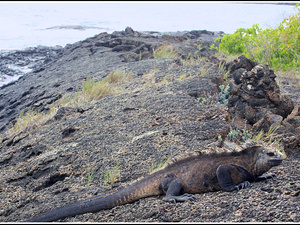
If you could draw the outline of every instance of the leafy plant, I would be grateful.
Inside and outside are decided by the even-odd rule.
[[[229,85],[220,85],[219,87],[221,91],[220,91],[218,95],[219,99],[219,103],[218,101],[217,104],[226,104],[228,103],[229,91]]]
[[[286,70],[294,68],[300,68],[300,6],[299,3],[295,5],[299,12],[295,15],[292,15],[282,21],[278,27],[274,29],[270,28],[263,30],[258,24],[254,24],[251,28],[238,28],[234,34],[228,34],[215,40],[216,42],[220,42],[219,46],[212,45],[211,48],[214,48],[226,55],[233,54],[243,54],[247,57],[261,63],[267,63],[274,69],[279,69]]]
[[[212,105],[217,103],[218,101],[218,94],[216,93],[204,92],[203,95],[203,97],[197,98],[196,101],[197,101],[201,104],[199,105]]]
[[[227,139],[230,141],[236,142],[239,141],[243,143],[252,138],[252,134],[247,130],[243,129],[242,131],[238,131],[234,129],[235,130],[231,130],[227,135]]]
[[[204,96],[196,99],[201,105],[211,105],[215,104],[217,105],[222,104],[226,104],[228,103],[229,91],[229,85],[220,85],[219,87],[221,91],[219,93],[205,92],[204,91]]]

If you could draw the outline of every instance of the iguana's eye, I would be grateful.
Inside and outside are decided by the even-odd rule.
[[[275,154],[271,152],[266,154],[269,156],[274,156]]]

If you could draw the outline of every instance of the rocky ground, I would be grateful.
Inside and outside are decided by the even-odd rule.
[[[154,32],[140,33],[126,27],[125,31],[115,32],[111,34],[103,33],[74,44],[67,45],[61,53],[11,84],[3,86],[0,90],[0,128],[2,135],[0,162],[0,200],[1,204],[0,221],[5,222],[21,221],[59,206],[95,195],[128,184],[157,167],[162,160],[197,151],[206,151],[222,150],[219,135],[224,141],[231,129],[245,127],[250,130],[257,128],[267,129],[274,121],[281,125],[277,134],[282,140],[288,158],[279,166],[270,170],[278,176],[273,180],[252,183],[250,188],[229,193],[221,191],[196,195],[197,201],[173,204],[162,201],[162,196],[155,196],[95,213],[89,213],[64,219],[63,222],[247,222],[299,222],[299,195],[300,191],[299,172],[299,129],[300,125],[299,102],[300,89],[298,80],[282,79],[280,86],[276,84],[276,78],[268,68],[254,64],[249,67],[249,60],[241,58],[227,65],[236,66],[227,79],[223,76],[227,73],[219,68],[221,60],[214,56],[216,52],[208,47],[221,34],[207,31],[193,31],[174,34],[161,34]],[[131,73],[131,80],[122,85],[122,93],[77,107],[61,107],[55,117],[39,124],[34,124],[12,135],[5,134],[11,123],[14,123],[22,110],[38,109],[42,112],[48,112],[51,104],[67,94],[75,94],[82,84],[82,80],[90,76],[96,80],[101,80],[114,70],[121,70]],[[169,59],[153,58],[153,49],[171,45],[178,51],[178,57]],[[106,170],[115,168],[119,161],[119,175],[114,185],[104,186]],[[214,104],[219,101],[220,85],[230,84],[229,104]],[[201,98],[214,95],[212,104],[201,104]],[[201,62],[186,60],[191,56],[204,58]],[[255,89],[245,89],[250,83]],[[92,180],[88,178],[92,171]]]

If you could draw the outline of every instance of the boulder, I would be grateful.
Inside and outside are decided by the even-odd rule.
[[[230,92],[231,94],[228,101],[229,103],[229,111],[233,117],[246,118],[249,124],[253,125],[259,121],[259,124],[262,124],[261,119],[267,119],[269,123],[277,123],[287,117],[292,111],[294,107],[292,100],[287,96],[280,94],[280,90],[275,80],[276,76],[273,71],[266,65],[257,65],[248,71],[251,67],[249,61],[244,58],[240,57],[239,65],[235,64],[237,69],[232,72],[233,76],[233,81],[230,82]],[[258,124],[253,127],[260,128],[262,127]],[[270,126],[266,125],[263,130],[268,129]]]
[[[299,150],[299,142],[300,138],[299,131],[299,121],[297,107],[294,107],[294,103],[289,96],[281,94],[278,84],[276,83],[274,71],[269,69],[268,65],[264,64],[255,65],[252,61],[241,55],[239,59],[227,64],[227,68],[231,68],[230,93],[228,101],[228,110],[233,126],[239,129],[244,129],[246,122],[248,128],[252,129],[255,134],[262,130],[266,133],[272,128],[273,129],[277,128],[276,133],[277,139],[282,139],[285,151],[287,155],[291,155],[295,151]]]

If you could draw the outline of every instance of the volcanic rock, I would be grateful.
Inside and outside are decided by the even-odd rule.
[[[181,32],[164,37],[158,32],[141,33],[127,27],[124,31],[116,31],[111,34],[103,33],[79,42],[65,46],[60,56],[41,66],[43,69],[28,73],[15,82],[0,88],[0,130],[2,137],[0,144],[0,205],[0,222],[19,222],[46,211],[69,203],[91,197],[128,184],[157,168],[163,160],[194,153],[227,151],[221,140],[225,141],[230,130],[235,124],[232,118],[241,117],[245,120],[249,120],[249,126],[259,125],[263,127],[275,122],[282,124],[278,130],[284,133],[289,129],[290,147],[294,147],[295,136],[299,123],[299,111],[294,110],[288,115],[291,107],[288,99],[283,98],[274,80],[274,75],[265,65],[254,65],[250,70],[246,65],[231,84],[231,93],[228,106],[219,100],[221,85],[225,85],[224,76],[226,72],[219,70],[219,64],[210,59],[216,51],[209,48],[218,33],[205,31]],[[173,204],[162,200],[162,196],[155,196],[139,200],[133,203],[115,207],[111,209],[65,218],[61,222],[212,222],[299,222],[298,210],[299,206],[299,159],[295,156],[287,159],[279,166],[269,171],[277,175],[275,180],[251,183],[251,188],[229,193],[221,191],[195,195],[199,201]],[[82,87],[82,81],[89,77],[97,81],[103,80],[107,75],[116,70],[124,71],[131,74],[131,79],[119,86],[120,93],[78,106],[74,105],[61,106],[53,117],[33,124],[12,134],[5,134],[10,125],[15,122],[22,111],[32,110],[47,113],[53,104],[67,96],[74,97]],[[154,58],[153,53],[164,41],[173,46],[179,54],[174,58]],[[115,170],[117,163],[119,172],[114,184],[104,185],[106,172]],[[214,98],[209,104],[203,104],[198,100],[205,97]],[[198,61],[198,56],[204,58]]]

